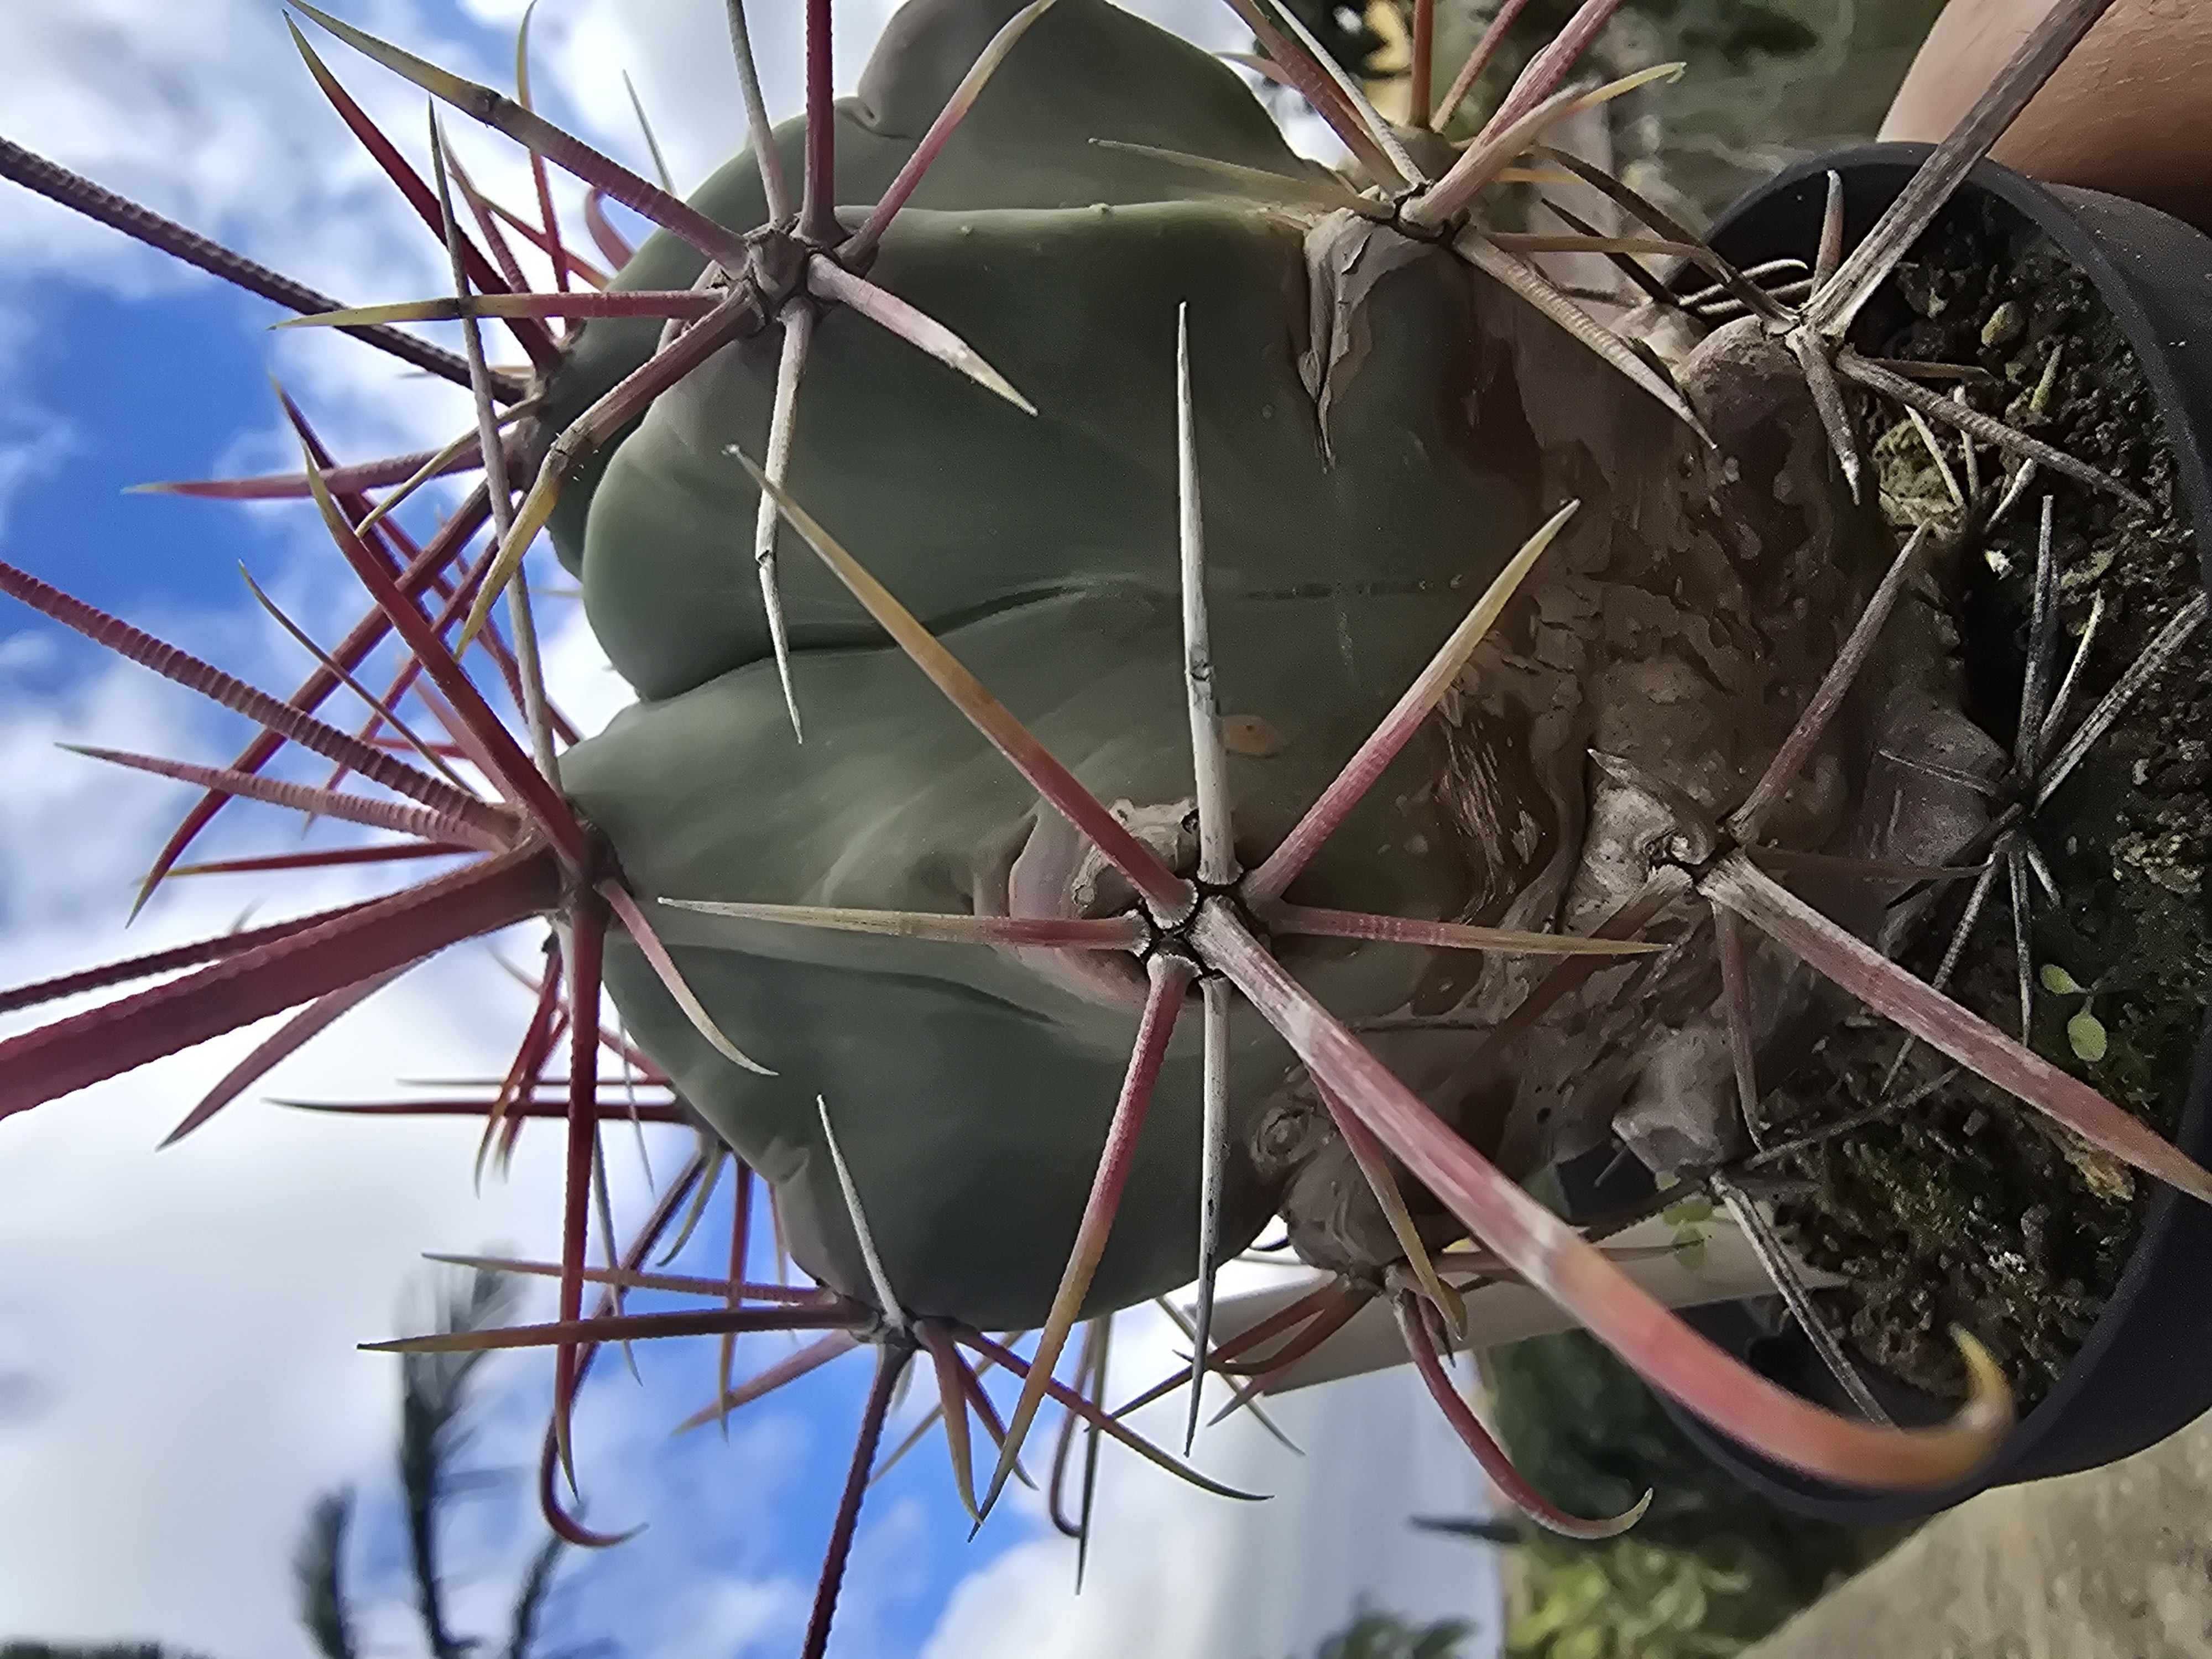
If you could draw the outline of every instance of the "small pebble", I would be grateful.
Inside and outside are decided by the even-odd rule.
[[[1998,306],[1984,324],[1980,337],[1983,346],[1990,349],[2002,349],[2019,338],[2025,328],[2025,313],[2017,301],[2008,300]]]

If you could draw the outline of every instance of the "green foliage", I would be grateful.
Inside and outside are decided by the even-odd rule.
[[[1491,1355],[1495,1425],[1523,1474],[1553,1501],[1578,1514],[1618,1513],[1650,1489],[1651,1510],[1629,1534],[1591,1546],[1530,1533],[1521,1561],[1528,1603],[1508,1632],[1508,1653],[1524,1659],[1717,1659],[1740,1651],[1894,1541],[1893,1532],[1866,1532],[1798,1519],[1746,1489],[1707,1462],[1674,1424],[1647,1388],[1595,1340],[1579,1331],[1517,1343]]]
[[[550,1536],[532,1559],[514,1604],[505,1659],[527,1659],[536,1650],[539,1626],[552,1585],[552,1576],[564,1547],[564,1540]]]
[[[445,1623],[443,1587],[438,1558],[438,1525],[454,1480],[454,1466],[467,1437],[464,1413],[471,1383],[489,1351],[407,1354],[402,1357],[402,1419],[398,1463],[419,1610],[433,1659],[465,1659],[471,1644],[455,1638]],[[454,1332],[483,1330],[507,1322],[518,1302],[514,1282],[501,1273],[478,1269],[459,1287],[450,1288],[441,1301],[434,1328]]]
[[[441,1524],[462,1483],[454,1465],[467,1443],[471,1387],[489,1351],[403,1354],[401,1428],[396,1458],[417,1610],[431,1659],[470,1659],[487,1646],[481,1638],[455,1636],[446,1621],[444,1569],[440,1547]],[[354,1494],[349,1490],[325,1494],[313,1505],[295,1553],[294,1568],[297,1613],[322,1659],[356,1659],[359,1650],[343,1573],[345,1543],[354,1509]],[[483,1330],[511,1322],[519,1296],[512,1278],[479,1268],[446,1285],[436,1304],[432,1328],[447,1333]],[[504,1659],[532,1659],[562,1540],[551,1536],[532,1558],[516,1595]]]
[[[1773,169],[1825,145],[1871,137],[1943,0],[1628,0],[1598,44],[1596,68],[1617,75],[1662,62],[1683,61],[1688,71],[1664,96],[1632,99],[1613,115],[1614,161],[1628,181],[1694,217],[1709,217]],[[1472,131],[1536,51],[1574,11],[1574,0],[1535,0],[1517,18],[1504,50],[1461,113],[1455,134]],[[1445,83],[1495,8],[1494,0],[1440,0],[1438,81]]]
[[[1531,1606],[1508,1627],[1505,1652],[1514,1659],[1727,1659],[1758,1639],[1802,1605],[1777,1582],[1774,1570],[1737,1540],[1689,1550],[1645,1541],[1632,1534],[1594,1547],[1550,1540],[1530,1541],[1523,1570]]]
[[[295,1556],[294,1569],[297,1613],[323,1659],[356,1659],[357,1650],[344,1591],[343,1571],[345,1538],[350,1523],[354,1494],[349,1490],[325,1494],[313,1505]]]

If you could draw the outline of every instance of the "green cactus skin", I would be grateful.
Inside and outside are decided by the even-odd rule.
[[[1472,435],[1447,395],[1466,299],[1449,260],[1431,254],[1387,277],[1350,391],[1331,402],[1327,465],[1297,352],[1307,327],[1303,226],[1273,212],[1203,203],[1049,210],[902,214],[884,243],[872,277],[968,338],[1039,408],[1030,417],[849,312],[831,311],[818,330],[797,423],[789,488],[932,629],[1046,595],[1133,580],[1171,595],[1174,590],[1174,349],[1177,302],[1189,303],[1212,590],[1218,605],[1261,593],[1334,592],[1352,616],[1366,593],[1493,570],[1527,528],[1502,479],[1477,470]],[[756,491],[727,447],[757,456],[765,447],[777,343],[765,335],[724,355],[662,399],[612,462],[593,499],[582,569],[590,619],[615,665],[647,697],[669,696],[770,653],[750,550]],[[876,641],[880,630],[793,537],[779,566],[803,704],[817,674],[803,653]]]
[[[1059,209],[1196,199],[1207,192],[1191,175],[1091,142],[1099,137],[1196,154],[1299,177],[1316,171],[1287,148],[1274,122],[1226,65],[1103,0],[1061,0],[1033,26],[926,174],[910,204],[920,210]],[[836,199],[872,204],[892,180],[969,67],[1017,4],[964,0],[913,0],[888,23],[854,96],[836,104]],[[581,330],[561,372],[550,383],[538,431],[544,443],[650,355],[660,330],[653,321],[599,320]],[[763,224],[767,210],[757,166],[749,149],[715,171],[690,199],[702,211],[742,234]],[[615,292],[688,289],[705,265],[699,252],[663,231],[648,237],[610,285]],[[582,570],[588,508],[613,447],[595,455],[565,493],[550,524],[556,550],[572,574]],[[787,179],[802,176],[803,117],[781,125],[776,138]]]
[[[865,1283],[815,1127],[814,1096],[828,1099],[894,1285],[912,1306],[997,1329],[1034,1324],[1050,1297],[1104,1137],[1134,1021],[1122,1010],[1096,1007],[998,953],[942,944],[715,921],[663,908],[658,918],[689,980],[732,1040],[781,1075],[759,1079],[714,1054],[627,946],[610,954],[610,985],[638,1038],[698,1109],[782,1192],[786,1223],[809,1267],[808,1238],[824,1237],[830,1281],[855,1290]],[[772,664],[757,663],[677,698],[636,707],[564,760],[563,785],[620,851],[628,878],[647,894],[925,910],[977,910],[1039,809],[1032,791],[893,648],[808,653],[805,707],[821,735],[793,744]],[[1171,801],[1188,790],[1177,614],[1171,599],[1132,587],[1055,597],[999,611],[949,632],[947,642],[1093,790],[1109,800]],[[1347,611],[1332,595],[1250,600],[1224,611],[1215,641],[1221,682],[1277,729],[1277,754],[1231,759],[1241,827],[1272,842],[1376,721],[1441,636],[1433,594],[1372,596],[1355,609],[1350,673],[1340,642]],[[1194,1021],[1179,1039],[1146,1125],[1144,1152],[1092,1297],[1100,1307],[1119,1306],[1188,1280],[1195,1255],[1198,1079]],[[1298,886],[1299,897],[1394,914],[1451,914],[1465,881],[1437,836],[1420,842],[1393,799],[1420,787],[1421,769],[1403,757]],[[1334,1007],[1380,1014],[1410,995],[1424,952],[1295,941],[1290,958]],[[1238,1027],[1235,1145],[1289,1062],[1287,1050],[1255,1019]],[[1239,1164],[1228,1212],[1239,1245],[1255,1234],[1275,1201]]]
[[[1887,559],[1879,518],[1841,498],[1809,404],[1728,329],[1677,368],[1708,423],[1759,440],[1732,468],[1559,329],[1443,250],[1341,212],[1188,198],[1186,171],[1086,142],[1110,135],[1295,173],[1304,169],[1221,66],[1098,0],[1062,0],[1016,48],[879,249],[870,276],[966,338],[1038,407],[1030,417],[848,312],[823,316],[799,402],[789,488],[1103,800],[1158,809],[1190,792],[1174,557],[1175,318],[1188,304],[1217,679],[1223,711],[1265,720],[1280,750],[1231,763],[1237,835],[1262,854],[1332,776],[1541,514],[1577,496],[1588,503],[1531,584],[1531,620],[1478,653],[1474,695],[1407,751],[1302,879],[1294,900],[1382,913],[1591,927],[1651,872],[1650,802],[1587,765],[1597,748],[1681,787],[1707,813],[1741,798]],[[787,728],[750,553],[757,495],[734,453],[764,450],[778,345],[766,336],[727,348],[654,404],[587,493],[581,573],[592,626],[644,701],[564,759],[562,779],[642,893],[667,897],[994,913],[1039,803],[793,536],[779,557],[805,744]],[[933,943],[720,923],[659,907],[685,973],[724,1031],[780,1075],[756,1078],[714,1055],[626,944],[610,951],[610,985],[632,1029],[714,1128],[774,1183],[802,1264],[850,1295],[869,1291],[814,1112],[829,1102],[896,1293],[910,1310],[1005,1329],[1042,1321],[1096,1168],[1134,1019],[1010,956]],[[1509,1058],[1442,1029],[1380,1037],[1395,1068],[1461,1134],[1521,1172],[1593,1143],[1626,1108],[1686,1146],[1729,1076],[1704,952],[1610,981]],[[1197,1043],[1186,1031],[1170,1057],[1089,1311],[1115,1309],[1188,1279],[1196,1260]],[[952,81],[1012,4],[935,0],[901,15],[844,122],[867,134],[840,153],[852,194],[879,189]],[[1503,1018],[1544,963],[1279,940],[1285,958],[1340,1016]],[[1253,1152],[1272,1108],[1301,1108],[1287,1051],[1255,1020],[1237,1029],[1227,1243],[1247,1243],[1298,1176]],[[1810,846],[1846,835],[1870,728],[1855,718],[1787,833]],[[651,345],[650,325],[592,324],[563,377],[611,378]],[[742,155],[702,196],[735,225],[758,218],[757,173]],[[655,239],[623,280],[674,287],[699,269]],[[1686,944],[1698,923],[1686,915],[1656,936]]]
[[[967,337],[1039,408],[1030,417],[847,312],[825,315],[800,399],[790,488],[1103,799],[1172,803],[1190,789],[1175,568],[1174,360],[1177,307],[1189,305],[1216,657],[1224,712],[1260,716],[1281,739],[1274,756],[1232,762],[1239,833],[1264,851],[1330,779],[1531,526],[1528,505],[1480,449],[1461,388],[1474,382],[1466,273],[1444,253],[1402,243],[1375,268],[1356,322],[1312,314],[1306,216],[1182,198],[1187,173],[1087,142],[1108,135],[1299,173],[1264,112],[1222,65],[1098,0],[1063,0],[1018,46],[884,241],[870,276]],[[784,717],[749,549],[757,494],[729,449],[763,450],[777,347],[767,336],[727,349],[654,405],[590,489],[580,564],[592,626],[644,702],[564,760],[563,785],[615,846],[630,881],[654,896],[969,911],[1028,831],[1037,801],[791,536],[779,562],[808,740],[795,745]],[[781,1075],[754,1078],[713,1054],[628,948],[611,952],[609,983],[641,1042],[722,1134],[775,1185],[801,1262],[856,1295],[867,1282],[814,1121],[817,1094],[829,1101],[894,1288],[911,1309],[1000,1329],[1037,1323],[1055,1285],[1104,1137],[1133,1025],[994,952],[757,925],[736,934],[662,911],[685,974],[728,1035]],[[1176,1045],[1091,1307],[1115,1308],[1188,1279],[1196,1258],[1197,1043],[1194,1030]],[[1299,884],[1300,900],[1414,916],[1457,914],[1468,883],[1449,834],[1424,833],[1398,805],[1428,780],[1418,750],[1401,760]],[[927,5],[902,15],[854,106],[841,109],[841,193],[872,197],[910,148],[871,133],[920,129],[1006,7]],[[1404,1004],[1425,969],[1422,952],[1335,945],[1292,951],[1310,983],[1347,1013],[1382,1013]],[[1240,1030],[1232,1140],[1240,1150],[1289,1056],[1255,1019]],[[591,325],[565,375],[607,379],[652,343],[651,327]],[[1277,1201],[1238,1153],[1225,1217],[1231,1245],[1249,1243]],[[740,155],[699,198],[734,225],[758,221],[757,171]],[[624,272],[624,283],[680,286],[696,268],[656,237]]]

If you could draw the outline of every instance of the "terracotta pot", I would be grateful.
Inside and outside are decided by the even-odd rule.
[[[2212,0],[2118,0],[1993,149],[1993,160],[2044,181],[2085,186],[2142,201],[2212,231]],[[1881,131],[1884,140],[1939,142],[1966,112],[2051,5],[2053,0],[1954,0],[1936,23],[1906,76]]]

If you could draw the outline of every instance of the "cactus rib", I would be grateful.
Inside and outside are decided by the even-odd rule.
[[[905,163],[859,228],[839,251],[840,259],[857,265],[867,259],[899,210],[905,204],[1005,58],[1032,26],[1056,0],[1031,0],[1002,25],[968,70]],[[754,143],[763,157],[775,153],[756,133]]]
[[[972,724],[1019,769],[1050,805],[1091,839],[1158,912],[1177,919],[1188,913],[1195,898],[1188,884],[1170,872],[1152,850],[1133,836],[944,647],[804,508],[742,453],[737,458],[822,561]]]
[[[502,589],[520,565],[526,549],[551,514],[562,489],[584,462],[655,399],[722,346],[748,332],[757,319],[757,303],[751,293],[740,289],[722,301],[669,347],[656,353],[564,428],[548,450],[511,527],[498,543],[497,554],[465,623],[459,643],[463,649],[484,625]]]

